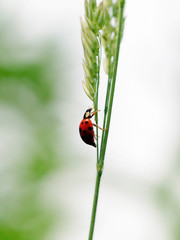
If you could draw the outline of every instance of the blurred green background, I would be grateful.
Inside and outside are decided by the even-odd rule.
[[[46,201],[43,192],[46,191],[45,184],[49,176],[58,172],[59,173],[63,164],[61,141],[65,141],[65,136],[60,135],[61,123],[57,113],[59,110],[58,102],[64,98],[63,92],[61,91],[63,82],[62,79],[63,73],[62,69],[57,71],[57,53],[56,44],[49,41],[38,44],[33,43],[29,44],[22,40],[13,26],[13,22],[8,19],[8,17],[1,14],[0,21],[0,122],[0,152],[1,150],[0,170],[0,240],[40,240],[45,238],[55,222],[61,221],[61,213],[53,206]],[[60,58],[58,64],[58,68],[62,67]],[[64,83],[63,89],[66,88]]]
[[[95,150],[84,144],[79,137],[78,127],[85,110],[93,105],[84,94],[81,84],[83,79],[82,60],[83,55],[80,37],[80,22],[79,17],[84,11],[83,1],[35,0],[0,0],[0,7],[0,240],[76,240],[87,239],[93,196],[95,176]],[[147,2],[140,0],[135,2],[127,0],[125,32],[120,55],[120,61],[111,126],[100,195],[94,240],[132,240],[180,240],[180,180],[179,135],[180,131],[179,118],[180,101],[179,94],[179,32],[180,26],[179,4],[174,0],[171,5],[165,0]],[[102,125],[103,109],[106,81],[106,75],[102,75],[100,97],[100,125]]]

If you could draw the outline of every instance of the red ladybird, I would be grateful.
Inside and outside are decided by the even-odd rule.
[[[102,130],[106,130],[101,128],[100,127],[93,123],[91,123],[93,122],[89,119],[93,117],[98,110],[93,112],[94,113],[91,113],[92,109],[93,108],[88,108],[90,109],[87,109],[84,115],[83,119],[80,124],[79,127],[79,132],[82,139],[85,143],[93,146],[96,147],[96,145],[94,141],[94,133],[93,126],[95,126],[101,129]]]

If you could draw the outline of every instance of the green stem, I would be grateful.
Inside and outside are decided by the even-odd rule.
[[[103,129],[107,128],[106,127],[107,113],[108,112],[109,98],[111,86],[112,81],[112,77],[109,75],[108,76],[108,80],[107,87],[106,96],[104,110],[104,116],[103,125]],[[104,130],[102,133],[101,146],[102,148],[102,144],[104,139],[104,132],[105,134]],[[111,64],[109,64],[109,72],[110,74],[111,68]],[[111,54],[109,57],[109,62],[111,62]]]
[[[106,92],[106,96],[104,110],[104,116],[103,125],[103,129],[105,129],[106,125],[107,113],[108,112],[109,98],[111,86],[112,81],[111,70],[111,56],[109,53],[109,58],[108,60],[110,64],[109,63],[109,67],[108,72],[109,70],[108,79],[107,88]],[[103,131],[102,135],[102,139],[101,144],[102,145],[104,137],[104,131]],[[112,46],[112,41],[110,44],[110,49]]]
[[[123,17],[124,5],[125,1],[123,0],[121,1],[120,2],[120,14],[119,23],[118,36],[116,50],[115,60],[113,72],[112,83],[110,91],[109,106],[108,105],[107,121],[105,126],[107,130],[106,132],[105,130],[103,141],[101,146],[100,159],[98,167],[99,169],[103,169],[104,161],[105,154],[106,150],[108,136],[110,123],[111,117],[112,108],[113,102],[114,94],[116,79],[118,62],[119,56],[120,44],[122,36],[123,24],[124,20]]]
[[[125,0],[121,0],[120,3],[120,11],[119,24],[118,35],[116,51],[114,67],[113,71],[112,84],[109,77],[108,82],[108,87],[106,97],[106,101],[107,107],[104,111],[108,110],[107,115],[107,122],[106,119],[106,114],[105,112],[104,119],[104,124],[106,127],[107,131],[105,131],[104,136],[102,139],[101,149],[100,154],[100,158],[98,162],[97,163],[97,172],[95,188],[93,204],[91,219],[91,221],[88,240],[92,240],[93,238],[96,215],[98,200],[100,185],[104,162],[104,158],[106,150],[108,136],[110,123],[112,109],[114,93],[116,78],[118,62],[120,46],[120,42],[122,37],[123,23],[123,16],[124,6]]]
[[[98,128],[96,128],[97,141],[96,142],[97,157],[97,163],[99,160],[99,148],[98,133]],[[95,101],[94,104],[94,110],[96,111],[98,108],[98,101]],[[95,119],[97,126],[98,124],[98,111],[95,115]],[[97,94],[97,98],[98,100],[98,96]]]
[[[93,205],[91,219],[89,234],[89,236],[88,240],[92,240],[93,238],[94,229],[96,214],[98,200],[99,192],[100,183],[102,172],[103,171],[98,171],[97,173],[96,180],[95,189],[94,196]]]
[[[98,100],[99,86],[100,70],[101,57],[100,55],[102,54],[98,54],[98,71],[96,85],[96,96],[94,102],[94,109],[95,111],[98,110]],[[97,163],[99,160],[99,144],[98,133],[98,129],[96,126],[96,131],[97,141],[96,143],[97,147],[96,145],[97,151]],[[98,124],[98,111],[95,115],[95,119],[97,126]],[[98,51],[101,52],[101,51],[102,50]]]
[[[108,81],[107,86],[106,97],[104,111],[104,116],[103,125],[103,129],[105,129],[106,125],[107,114],[108,110],[109,97],[111,86],[111,80],[109,76],[108,77]],[[102,132],[101,147],[103,142],[105,131]]]

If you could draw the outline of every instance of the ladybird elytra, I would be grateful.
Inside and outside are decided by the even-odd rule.
[[[85,143],[93,146],[96,147],[96,145],[94,141],[95,136],[93,128],[93,126],[97,127],[102,130],[106,131],[106,129],[103,129],[101,128],[97,125],[93,123],[92,122],[90,118],[91,118],[100,110],[97,110],[91,113],[91,112],[93,108],[89,108],[89,110],[88,108],[84,114],[83,119],[80,124],[79,127],[79,132],[82,139]]]
[[[79,132],[82,139],[85,143],[93,146],[96,147],[96,145],[94,141],[94,132],[92,123],[90,119],[83,119],[80,124],[79,127]]]

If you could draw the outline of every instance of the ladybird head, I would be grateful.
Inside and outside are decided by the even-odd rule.
[[[91,114],[92,108],[88,108],[90,109],[87,109],[83,117],[83,119],[91,118],[92,117]]]

